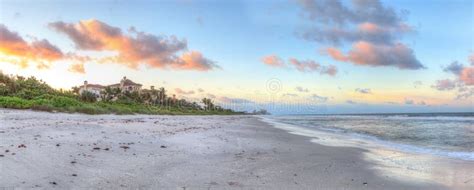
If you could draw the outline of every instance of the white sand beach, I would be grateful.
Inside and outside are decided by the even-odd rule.
[[[426,180],[404,180],[404,174],[384,173],[377,169],[382,163],[372,159],[367,159],[367,149],[353,147],[329,146],[318,144],[314,137],[291,134],[285,129],[276,128],[255,116],[208,116],[92,115],[38,112],[23,110],[0,109],[0,188],[43,189],[471,189],[474,185],[474,177],[467,173],[459,173],[459,176],[445,176],[461,180],[453,180],[449,183]],[[473,168],[473,162],[460,162],[455,166],[462,166],[466,169]],[[438,175],[437,166],[432,166],[431,175]],[[445,160],[438,160],[437,165],[444,165]]]

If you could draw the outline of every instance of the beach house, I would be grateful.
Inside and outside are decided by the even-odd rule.
[[[140,92],[142,87],[142,84],[136,83],[129,79],[128,79],[124,76],[120,82],[120,83],[109,85],[89,84],[87,80],[86,81],[85,80],[83,85],[79,86],[79,94],[81,94],[86,91],[90,92],[94,94],[98,97],[100,97],[101,92],[105,90],[108,87],[113,89],[114,88],[119,88],[122,93],[127,92]]]

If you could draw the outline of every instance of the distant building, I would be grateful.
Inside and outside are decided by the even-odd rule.
[[[79,86],[79,94],[81,94],[86,91],[90,92],[94,94],[99,98],[102,91],[104,91],[106,87],[113,88],[111,89],[116,88],[120,89],[122,93],[127,92],[140,92],[141,90],[142,85],[134,82],[124,76],[120,83],[105,86],[97,84],[88,84],[88,81],[84,81],[84,85]]]
[[[113,88],[117,88],[121,89],[122,92],[133,92],[138,91],[138,93],[141,89],[142,85],[134,82],[129,79],[128,79],[124,76],[120,83],[116,84],[109,85],[108,87]]]
[[[98,84],[88,84],[88,81],[84,81],[84,83],[83,85],[79,87],[79,94],[81,94],[86,91],[90,92],[96,95],[96,97],[100,97],[100,94],[105,88],[106,87]]]

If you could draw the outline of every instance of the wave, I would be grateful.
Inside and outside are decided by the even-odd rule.
[[[355,132],[345,129],[334,127],[319,126],[315,127],[313,122],[316,118],[313,116],[291,116],[293,120],[283,120],[273,117],[265,117],[266,121],[274,124],[275,125],[287,125],[285,129],[291,131],[291,133],[307,136],[316,137],[335,135],[337,136],[332,139],[342,139],[354,142],[364,142],[362,143],[355,143],[357,147],[369,144],[375,144],[392,149],[408,153],[426,154],[464,160],[474,161],[474,152],[443,149],[439,147],[427,147],[406,143],[396,142],[381,138],[382,137],[367,133]],[[316,116],[319,117],[323,117],[327,119],[331,117],[336,120],[342,116]],[[355,116],[360,117],[367,118],[367,116]],[[316,132],[312,134],[309,130]],[[330,144],[336,144],[338,143],[331,142]],[[313,125],[313,127],[309,127],[308,125]],[[349,144],[345,142],[341,144]],[[354,117],[353,115],[348,117]],[[313,134],[319,134],[317,135],[311,135]]]

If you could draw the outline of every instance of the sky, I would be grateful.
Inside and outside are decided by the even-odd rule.
[[[149,86],[164,87],[171,93],[183,98],[196,101],[204,97],[209,97],[225,107],[241,110],[266,109],[275,114],[328,113],[425,112],[455,112],[474,111],[474,2],[467,0],[432,0],[422,1],[400,0],[389,1],[381,0],[278,0],[236,1],[200,0],[108,1],[104,0],[92,1],[0,0],[0,70],[6,74],[33,76],[42,79],[55,88],[69,89],[83,84],[84,79],[93,84],[115,84],[124,76],[149,88]]]

